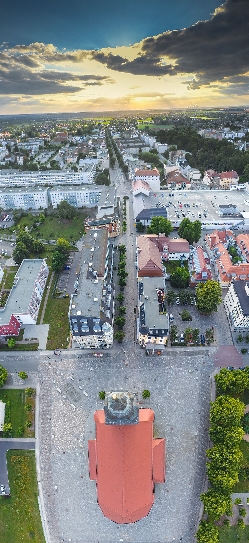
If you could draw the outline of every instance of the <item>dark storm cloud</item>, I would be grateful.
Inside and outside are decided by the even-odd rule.
[[[160,76],[166,74],[176,75],[186,73],[197,75],[192,83],[192,88],[197,88],[202,85],[206,85],[211,81],[221,80],[225,77],[230,77],[248,71],[249,60],[249,0],[227,0],[224,4],[216,10],[211,19],[206,21],[201,21],[186,29],[166,32],[158,36],[145,39],[142,43],[142,53],[133,61],[113,55],[104,54],[100,52],[93,53],[93,58],[115,70],[139,75]],[[163,56],[169,60],[168,64],[162,61]]]
[[[104,83],[112,83],[111,79],[107,77],[94,75],[83,75],[73,74],[69,72],[64,72],[45,70],[33,71],[25,66],[17,66],[16,59],[9,58],[9,62],[8,64],[0,58],[0,94],[26,94],[26,93],[34,95],[62,93],[72,93],[80,91],[83,87],[95,85],[101,85]],[[72,82],[77,82],[82,84],[80,85],[73,85]]]

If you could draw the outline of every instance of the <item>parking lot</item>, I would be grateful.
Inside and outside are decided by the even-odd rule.
[[[152,193],[150,197],[150,202],[152,207],[166,207],[169,220],[173,221],[181,221],[184,217],[188,217],[191,220],[199,220],[204,223],[213,222],[220,222],[221,218],[219,212],[219,206],[226,203],[236,205],[241,212],[249,212],[249,205],[245,201],[249,201],[247,191],[199,191],[201,190],[191,191],[168,190],[157,193]]]
[[[57,289],[61,294],[61,296],[69,296],[74,293],[77,287],[76,283],[78,274],[80,269],[80,260],[82,255],[80,251],[78,252],[70,252],[67,262],[64,268],[60,274],[59,279],[57,283]]]

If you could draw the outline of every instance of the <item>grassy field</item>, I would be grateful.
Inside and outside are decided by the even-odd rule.
[[[84,221],[89,212],[85,211],[84,213],[83,211],[78,214],[78,216],[71,220],[61,219],[53,214],[47,216],[42,224],[36,228],[32,229],[31,234],[35,237],[42,239],[48,240],[52,239],[55,240],[62,237],[70,242],[74,242],[78,240],[82,235],[84,231]],[[37,218],[30,214],[20,219],[18,225],[23,227],[27,226],[30,228],[34,223]]]
[[[70,298],[58,298],[52,297],[53,287],[57,278],[55,276],[51,286],[43,321],[44,324],[49,324],[49,334],[47,344],[47,349],[66,348],[68,344],[68,340],[70,333],[68,317],[68,310],[69,306]]]
[[[238,543],[236,542],[244,543],[248,543],[249,539],[249,526],[247,526],[243,529],[236,526],[226,527],[224,526],[219,528],[219,543]]]
[[[243,440],[242,441],[240,445],[240,448],[243,454],[242,468],[249,468],[249,443]],[[237,493],[242,492],[249,492],[249,480],[244,480],[246,481],[240,481],[234,486],[233,491],[233,492]]]
[[[34,437],[34,424],[35,402],[35,397],[29,397],[26,395],[24,390],[16,389],[0,389],[0,398],[3,402],[7,404],[5,410],[5,422],[11,422],[12,426],[12,437]],[[31,426],[29,429],[26,425],[27,421],[31,421]],[[29,411],[24,408],[28,405],[31,405],[31,410]]]
[[[38,504],[38,493],[35,462],[35,455],[34,451],[9,450],[7,454],[7,460],[11,494],[11,498],[0,498],[0,523],[1,543],[17,543],[26,542],[45,543]]]

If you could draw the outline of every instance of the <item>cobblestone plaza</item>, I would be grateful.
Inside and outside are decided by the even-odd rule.
[[[207,447],[210,392],[210,374],[213,363],[212,356],[207,350],[199,350],[192,353],[168,350],[167,356],[154,358],[144,356],[143,352],[135,350],[120,352],[100,360],[93,359],[86,355],[58,361],[58,366],[50,365],[49,360],[43,361],[40,366],[43,381],[40,393],[40,420],[39,431],[41,475],[40,483],[44,500],[47,525],[51,543],[67,542],[78,543],[116,543],[120,541],[135,543],[170,543],[177,542],[192,543],[200,508],[200,494],[203,489],[205,469],[205,451]],[[97,503],[96,486],[94,481],[90,481],[88,470],[87,441],[95,437],[93,418],[94,410],[104,408],[97,394],[101,390],[127,390],[137,393],[142,402],[141,391],[147,387],[151,392],[151,398],[144,405],[152,407],[155,412],[155,437],[166,437],[166,483],[156,487],[156,500],[148,516],[135,524],[119,525],[104,517]]]

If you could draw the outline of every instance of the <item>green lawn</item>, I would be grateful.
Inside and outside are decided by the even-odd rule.
[[[24,390],[16,389],[0,389],[0,399],[5,403],[7,403],[5,410],[5,422],[11,422],[12,426],[12,437],[34,437],[34,427],[28,428],[26,426],[26,421],[29,420],[34,423],[35,399],[27,397]],[[32,404],[32,411],[25,411],[25,404]]]
[[[15,276],[17,272],[17,268],[15,268],[15,271],[8,271],[6,268],[4,271],[4,275],[3,279],[2,288],[9,290],[12,288]]]
[[[1,543],[19,543],[24,542],[45,543],[38,504],[38,493],[35,462],[35,455],[34,451],[9,450],[7,454],[7,458],[8,470],[11,494],[11,498],[0,498],[0,523]]]
[[[240,448],[243,454],[242,467],[243,468],[249,468],[249,444],[246,440],[242,440],[240,446]],[[233,487],[233,492],[237,493],[244,492],[249,492],[249,483],[248,479],[244,481],[240,481]]]
[[[32,236],[42,239],[49,240],[51,239],[56,240],[60,237],[62,237],[70,242],[75,242],[81,237],[84,232],[84,221],[86,217],[89,213],[89,211],[83,211],[79,212],[78,216],[71,220],[64,220],[57,217],[53,214],[46,217],[44,222],[39,226],[31,231]],[[34,222],[36,218],[30,214],[22,218],[21,218],[18,224],[20,226],[26,226],[30,227]]]
[[[238,543],[236,542],[244,543],[248,543],[249,539],[249,526],[246,526],[244,530],[236,526],[226,527],[224,526],[219,528],[219,543]]]
[[[47,344],[47,349],[64,348],[68,347],[68,340],[70,333],[69,323],[68,316],[68,307],[69,309],[70,298],[60,298],[52,297],[53,288],[56,278],[55,276],[51,286],[43,321],[44,324],[49,324],[49,332]]]

